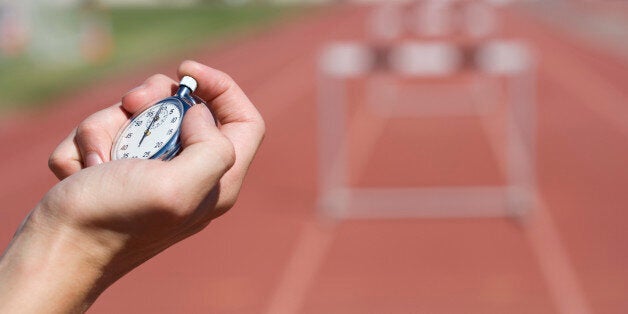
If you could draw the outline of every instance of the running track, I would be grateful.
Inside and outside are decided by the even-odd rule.
[[[112,286],[91,309],[93,313],[556,313],[625,313],[628,309],[628,279],[627,222],[628,150],[628,108],[628,64],[522,15],[507,12],[507,33],[532,40],[541,58],[539,73],[539,155],[537,159],[540,190],[544,210],[539,224],[522,225],[507,219],[391,220],[347,221],[337,224],[318,224],[315,218],[316,182],[315,57],[323,43],[331,39],[363,39],[364,8],[340,7],[313,14],[248,40],[230,43],[219,49],[206,49],[181,57],[196,59],[230,73],[259,107],[267,122],[268,134],[235,208],[202,232],[154,258]],[[168,60],[134,72],[121,78],[106,78],[92,88],[60,100],[42,111],[21,113],[3,118],[0,130],[2,156],[0,190],[0,245],[5,246],[22,218],[56,180],[46,169],[47,155],[77,122],[93,111],[115,102],[123,93],[154,72],[171,74],[180,60]],[[445,157],[452,153],[473,156],[465,163],[445,158],[443,162],[460,177],[481,182],[500,182],[499,170],[493,167],[476,121],[459,121],[469,138],[447,147],[434,140],[421,147],[411,138],[425,130],[438,130],[438,122],[419,126],[409,120],[386,124],[376,151],[366,158],[362,172],[353,174],[356,182],[364,184],[438,180],[440,184],[452,183],[429,167],[389,167],[416,162],[420,152],[429,148]]]

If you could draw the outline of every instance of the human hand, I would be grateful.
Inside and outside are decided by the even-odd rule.
[[[169,162],[154,160],[122,160],[108,162],[113,141],[128,116],[163,98],[171,95],[177,83],[162,75],[153,76],[142,85],[124,96],[121,103],[97,112],[82,122],[57,148],[50,157],[50,168],[62,180],[50,190],[25,222],[0,262],[0,280],[4,269],[19,267],[26,261],[26,265],[46,269],[57,281],[57,290],[73,310],[86,309],[105,288],[138,265],[175,243],[201,230],[212,220],[232,207],[237,197],[245,175],[264,134],[264,123],[258,112],[239,87],[226,74],[192,61],[186,61],[179,67],[178,76],[193,76],[200,83],[196,93],[207,101],[219,124],[215,125],[210,111],[203,105],[193,106],[185,115],[181,131],[182,153]],[[74,265],[84,282],[72,291],[63,292],[67,285],[62,284],[73,274],[64,274],[68,265]],[[46,288],[47,310],[53,296]],[[58,270],[61,259],[66,268]],[[47,261],[47,265],[40,265],[37,260]]]

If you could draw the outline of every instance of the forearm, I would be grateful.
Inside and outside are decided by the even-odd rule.
[[[102,273],[99,261],[99,257],[85,254],[84,243],[77,241],[77,235],[66,229],[56,229],[50,228],[38,221],[40,215],[35,214],[28,218],[23,227],[16,235],[9,247],[0,259],[0,313],[73,313],[85,311],[106,286]]]

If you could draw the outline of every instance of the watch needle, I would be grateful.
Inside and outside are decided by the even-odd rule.
[[[164,108],[163,104],[159,109],[155,115],[155,116],[151,121],[144,133],[138,145],[138,147],[140,147],[143,141],[146,137],[146,136],[150,135],[150,129],[154,123],[156,121],[159,119],[159,115],[163,108]]]

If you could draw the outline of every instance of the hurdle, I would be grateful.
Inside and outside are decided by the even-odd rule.
[[[318,107],[319,187],[318,208],[321,215],[338,219],[444,218],[485,217],[515,217],[523,215],[535,205],[536,181],[534,170],[535,143],[534,56],[524,44],[516,41],[494,41],[480,47],[473,56],[477,75],[472,81],[476,83],[496,79],[503,80],[507,86],[506,130],[504,130],[506,141],[505,153],[501,164],[506,180],[506,184],[493,186],[417,187],[392,188],[386,187],[351,187],[348,182],[347,124],[346,81],[358,77],[366,78],[375,77],[375,84],[381,84],[389,79],[388,86],[394,86],[394,77],[445,77],[461,69],[461,53],[455,45],[445,42],[430,42],[408,41],[390,47],[387,60],[391,74],[383,79],[374,74],[376,54],[369,46],[358,43],[334,43],[324,50],[319,61],[318,86]],[[486,110],[466,106],[463,110],[443,111],[438,114],[482,115]],[[395,109],[393,114],[390,110],[371,110],[386,117],[392,115],[409,115],[408,110]],[[425,111],[410,108],[413,116],[422,116]],[[500,152],[498,140],[493,140],[494,152]],[[369,107],[373,109],[377,101],[369,101]],[[486,129],[490,140],[492,134]]]

